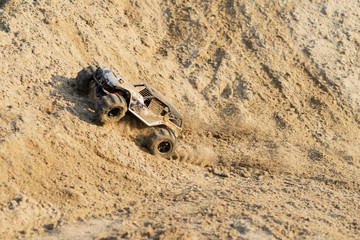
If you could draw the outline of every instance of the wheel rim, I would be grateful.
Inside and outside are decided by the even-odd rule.
[[[118,116],[120,112],[120,109],[119,108],[115,108],[111,110],[110,110],[107,115],[109,118],[113,118]]]
[[[160,153],[166,153],[170,151],[172,146],[170,142],[166,141],[161,142],[158,146],[157,149]]]

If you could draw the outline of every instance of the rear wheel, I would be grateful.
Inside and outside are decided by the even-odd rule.
[[[89,92],[89,85],[92,80],[93,80],[93,76],[96,71],[96,67],[94,66],[89,66],[85,68],[84,68],[77,74],[76,81],[77,88],[81,93],[88,94]]]
[[[166,158],[170,158],[174,153],[175,152],[176,138],[173,133],[169,130],[165,129],[159,129],[161,130],[157,130],[150,136],[148,146],[149,151],[153,154],[159,156]]]
[[[120,120],[125,114],[127,110],[127,105],[125,99],[121,96],[117,94],[110,94],[102,97],[97,103],[97,111],[99,119],[100,122],[104,124],[109,123],[116,122]]]

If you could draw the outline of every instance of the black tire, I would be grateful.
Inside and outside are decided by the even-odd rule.
[[[154,133],[150,135],[148,143],[148,148],[150,152],[154,155],[160,156],[165,158],[169,158],[174,154],[175,150],[176,142],[176,138],[174,134],[169,130],[165,129],[162,129],[154,131]]]
[[[99,121],[103,124],[116,122],[120,120],[125,114],[127,110],[127,104],[124,98],[121,96],[117,94],[110,94],[102,97],[97,103],[97,112],[99,119]]]
[[[92,80],[93,80],[93,76],[96,71],[96,67],[94,66],[89,66],[85,68],[84,68],[77,74],[76,81],[77,88],[79,91],[80,92],[84,94],[88,94],[89,92],[89,85]]]

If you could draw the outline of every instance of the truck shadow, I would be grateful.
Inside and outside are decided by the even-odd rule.
[[[63,100],[67,101],[68,103],[65,109],[70,113],[81,120],[93,125],[99,125],[98,120],[97,122],[96,116],[95,109],[92,102],[87,96],[82,94],[77,91],[76,87],[75,78],[69,78],[62,76],[53,76],[52,81],[56,83],[54,92],[53,93],[54,96],[59,95],[61,96]]]

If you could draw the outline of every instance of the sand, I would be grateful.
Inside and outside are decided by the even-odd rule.
[[[61,1],[51,0],[1,0],[0,8],[0,239],[307,239],[360,239],[360,97],[359,93],[360,3],[355,0],[298,1],[232,0],[214,1],[106,0]],[[111,68],[130,83],[148,83],[162,92],[185,117],[184,129],[180,137],[176,158],[165,159],[151,155],[145,147],[146,137],[152,131],[129,114],[118,123],[102,126],[98,123],[94,105],[88,96],[80,94],[76,89],[75,77],[80,70],[89,65]]]

